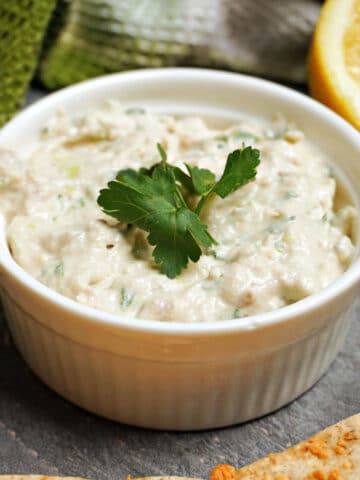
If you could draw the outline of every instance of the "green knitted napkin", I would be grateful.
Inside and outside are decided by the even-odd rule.
[[[36,67],[41,46],[46,27],[52,11],[55,6],[56,0],[0,0],[0,127],[14,115],[22,103],[30,80]]]

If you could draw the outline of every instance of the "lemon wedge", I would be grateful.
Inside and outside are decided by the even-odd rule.
[[[327,0],[321,12],[314,35],[310,51],[308,64],[310,93],[313,97],[332,108],[360,130],[360,0]]]

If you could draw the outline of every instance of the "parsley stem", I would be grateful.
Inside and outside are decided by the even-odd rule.
[[[160,143],[157,143],[157,148],[161,158],[161,164],[164,166],[168,165],[167,164],[167,155],[165,151]]]
[[[175,196],[177,201],[178,201],[178,206],[184,207],[185,208],[189,208],[186,202],[185,201],[183,196],[181,192],[177,186],[174,191]],[[165,161],[164,167],[167,168],[173,180],[174,184],[175,186],[176,184],[176,179],[175,174],[173,169],[169,168],[168,164]],[[158,143],[158,147],[159,149],[159,145]]]
[[[196,207],[195,212],[199,217],[200,213],[206,202],[212,193],[213,193],[211,189],[206,195],[202,196]]]
[[[175,193],[177,200],[178,200],[180,205],[185,208],[189,208],[184,199],[181,193],[177,188],[175,192]]]

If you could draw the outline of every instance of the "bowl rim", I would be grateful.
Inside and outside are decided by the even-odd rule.
[[[153,334],[178,335],[187,336],[218,335],[251,330],[286,322],[295,317],[302,316],[321,307],[340,296],[360,282],[360,258],[356,259],[336,280],[323,289],[293,304],[271,311],[237,319],[230,319],[218,321],[188,322],[177,322],[132,318],[124,315],[114,314],[82,304],[51,289],[34,278],[15,262],[9,251],[5,233],[5,220],[0,215],[0,266],[34,294],[83,319],[124,330]],[[50,104],[84,91],[101,90],[118,82],[139,78],[151,81],[161,77],[195,79],[212,77],[223,82],[238,83],[245,87],[249,86],[279,95],[292,102],[299,108],[299,104],[315,112],[331,123],[360,148],[360,136],[358,131],[333,111],[308,96],[290,88],[267,80],[242,74],[201,68],[170,68],[142,69],[105,75],[70,86],[50,94],[35,102],[18,114],[0,130],[0,143],[4,140],[10,131],[17,128],[18,123],[25,123],[31,119],[33,114],[47,108]]]

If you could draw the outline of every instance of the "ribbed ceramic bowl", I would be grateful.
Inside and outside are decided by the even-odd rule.
[[[20,352],[33,371],[47,384],[70,401],[102,416],[135,425],[160,429],[189,430],[224,426],[251,419],[270,412],[289,402],[312,386],[326,370],[341,346],[349,326],[349,312],[356,296],[360,275],[359,248],[351,267],[330,286],[318,293],[290,306],[268,313],[242,319],[196,324],[132,320],[95,310],[77,303],[49,289],[31,277],[13,261],[6,244],[5,225],[1,227],[0,246],[0,265],[2,297],[12,335]],[[160,112],[196,114],[225,119],[236,119],[243,116],[270,118],[274,112],[281,111],[304,131],[310,140],[316,143],[338,163],[355,205],[360,208],[360,135],[334,113],[303,95],[272,83],[240,75],[203,70],[181,69],[159,69],[112,75],[82,83],[49,96],[33,105],[15,118],[0,133],[0,143],[25,149],[35,140],[42,125],[60,107],[71,114],[94,108],[103,99],[114,97],[126,104],[141,105]]]

